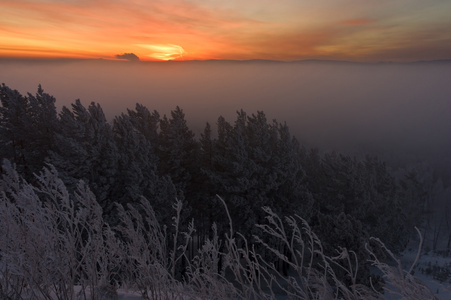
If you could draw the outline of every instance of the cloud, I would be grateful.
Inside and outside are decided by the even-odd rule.
[[[358,19],[350,19],[341,21],[340,23],[343,25],[359,26],[366,25],[374,23],[374,20],[370,19],[362,18]]]
[[[123,54],[117,54],[115,57],[119,59],[123,59],[131,61],[140,61],[139,57],[133,53],[125,53]]]

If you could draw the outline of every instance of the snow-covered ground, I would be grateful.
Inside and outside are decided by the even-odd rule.
[[[425,284],[426,284],[435,295],[437,299],[443,300],[447,300],[451,299],[451,255],[445,256],[436,254],[432,250],[427,253],[422,253],[419,260],[414,269],[414,276],[421,280]],[[408,270],[414,261],[417,254],[416,251],[405,251],[400,258],[403,268]],[[431,272],[435,265],[437,271],[439,267],[444,271],[446,267],[450,276],[445,280],[441,281],[433,276],[437,277],[439,271]],[[445,274],[442,278],[448,277]]]
[[[140,300],[144,299],[138,294],[140,293],[134,293],[130,291],[120,290],[118,291],[119,299],[124,300]]]
[[[431,251],[428,253],[423,253],[420,258],[414,269],[414,275],[424,283],[434,294],[437,300],[451,300],[451,276],[447,280],[441,282],[433,277],[435,276],[430,271],[433,266],[448,267],[450,274],[451,272],[451,256],[444,257],[444,256],[436,254]],[[400,258],[404,270],[409,269],[415,259],[417,253],[413,250],[409,251],[405,251]],[[136,292],[120,289],[118,292],[120,300],[143,300],[143,298]],[[391,295],[387,294],[386,296],[387,300],[401,299],[402,298],[395,295]]]
[[[428,270],[432,270],[432,266],[439,266],[443,267],[447,265],[451,273],[451,256],[446,257],[433,253],[431,250],[428,254],[422,253],[419,261],[415,267],[414,272],[415,277],[419,278],[422,282],[428,286],[430,290],[434,292],[437,300],[447,300],[451,299],[451,277],[442,282],[434,278],[433,274]],[[400,258],[404,270],[409,269],[415,259],[417,253],[413,250],[409,251],[405,251]],[[119,300],[142,300],[145,299],[141,297],[138,292],[128,291],[122,289],[118,289]],[[386,296],[387,300],[401,299],[402,298],[395,295],[391,295],[387,294]]]

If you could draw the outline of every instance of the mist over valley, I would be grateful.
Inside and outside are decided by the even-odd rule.
[[[451,152],[451,87],[449,80],[451,73],[451,62],[397,64],[395,63],[367,64],[319,61],[290,62],[244,61],[141,62],[137,63],[114,61],[1,61],[1,81],[22,93],[34,93],[40,83],[44,90],[55,97],[57,107],[68,106],[79,98],[84,105],[88,105],[93,101],[100,104],[108,119],[134,108],[136,103],[141,103],[151,110],[157,110],[161,115],[167,114],[178,105],[183,109],[190,127],[197,133],[201,132],[208,121],[214,127],[220,114],[233,123],[237,111],[242,109],[249,115],[258,111],[264,111],[268,119],[276,119],[280,122],[287,122],[291,131],[303,145],[328,150],[346,151],[357,154],[361,152],[382,155],[389,159],[402,160],[426,159],[437,163],[437,158],[448,160]]]

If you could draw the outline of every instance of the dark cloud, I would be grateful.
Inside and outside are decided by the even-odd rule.
[[[123,54],[117,54],[115,57],[119,59],[123,59],[131,61],[140,61],[139,57],[133,53],[125,53]]]

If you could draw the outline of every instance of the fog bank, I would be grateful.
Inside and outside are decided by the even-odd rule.
[[[292,132],[304,144],[310,147],[344,151],[358,151],[363,150],[374,153],[384,152],[388,155],[421,156],[432,158],[448,156],[451,151],[451,63],[383,64],[361,64],[322,62],[299,62],[287,63],[265,62],[178,62],[144,63],[93,61],[30,61],[26,62],[2,60],[0,64],[0,81],[22,93],[35,93],[39,82],[46,92],[56,97],[58,108],[69,105],[79,98],[86,106],[92,101],[100,103],[109,119],[139,102],[166,115],[177,105],[184,109],[190,127],[197,132],[202,130],[206,121],[215,124],[218,116],[223,115],[228,121],[234,122],[236,110],[242,109],[250,114],[260,110],[264,111],[269,119],[275,118],[280,122],[287,122]]]

